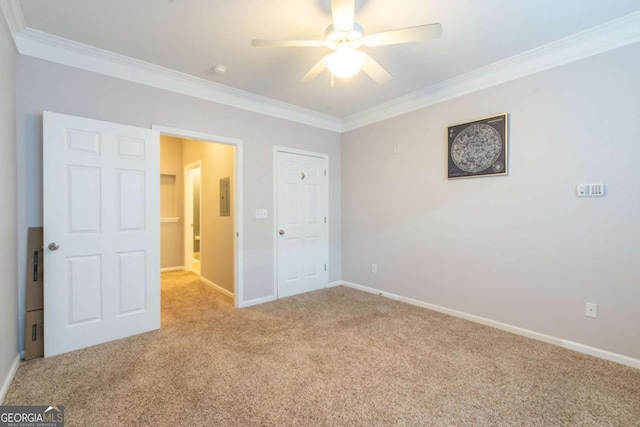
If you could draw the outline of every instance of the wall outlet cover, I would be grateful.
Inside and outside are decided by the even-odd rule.
[[[585,316],[595,318],[597,318],[597,304],[593,303],[586,303],[585,308]]]

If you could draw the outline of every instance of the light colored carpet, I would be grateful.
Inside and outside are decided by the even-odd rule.
[[[231,300],[198,281],[198,277],[186,272],[163,273],[161,330],[50,358],[22,362],[4,404],[64,404],[68,426],[446,426],[640,426],[640,371],[438,313],[342,287],[328,289],[241,310],[233,308]]]

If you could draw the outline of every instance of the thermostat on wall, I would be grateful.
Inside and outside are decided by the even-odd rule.
[[[579,197],[603,197],[604,195],[605,188],[604,184],[600,183],[593,184],[578,184],[576,188],[576,195]]]

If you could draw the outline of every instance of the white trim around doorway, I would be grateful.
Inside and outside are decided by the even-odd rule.
[[[242,180],[243,176],[243,141],[240,139],[216,135],[200,132],[158,125],[153,124],[152,129],[158,131],[161,135],[225,144],[235,146],[235,197],[233,198],[235,210],[234,226],[236,235],[235,244],[234,268],[235,272],[234,295],[234,303],[235,307],[245,307],[243,288],[243,184]]]

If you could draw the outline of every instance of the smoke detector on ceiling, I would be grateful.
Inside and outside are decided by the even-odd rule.
[[[226,66],[222,65],[217,65],[212,68],[212,70],[213,74],[220,75],[224,75],[226,72],[227,71]]]
[[[225,65],[216,65],[206,70],[206,74],[208,74],[214,76],[223,76],[225,75],[227,70]]]

